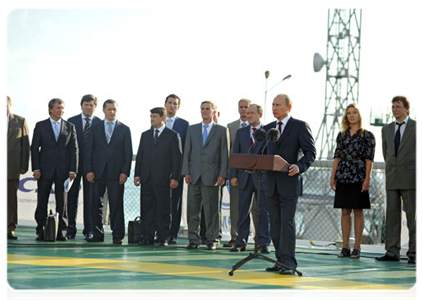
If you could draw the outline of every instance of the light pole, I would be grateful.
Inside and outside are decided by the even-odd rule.
[[[273,86],[271,88],[267,89],[267,80],[271,72],[267,71],[265,73],[265,80],[266,78],[265,85],[265,95],[264,104],[263,115],[263,119],[266,123],[266,117],[267,99],[267,92],[271,90],[277,86],[284,81],[291,78],[292,76],[291,74],[284,77],[283,79]]]

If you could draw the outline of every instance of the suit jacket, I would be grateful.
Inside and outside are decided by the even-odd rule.
[[[30,150],[29,135],[29,130],[25,118],[10,113],[9,118],[9,123],[7,135],[7,157],[8,169],[7,173],[8,179],[19,179],[21,169],[22,170],[27,171],[29,166],[29,154]]]
[[[396,157],[395,154],[395,147],[394,143],[395,131],[395,122],[388,124],[382,128],[382,146],[383,154],[386,165],[385,164],[386,180],[386,190],[405,189],[416,189],[416,121],[409,119],[405,128],[398,152]]]
[[[277,187],[282,196],[291,197],[299,197],[302,193],[302,181],[301,174],[305,172],[315,160],[316,154],[316,150],[314,145],[314,141],[309,124],[291,117],[285,126],[285,128],[277,143],[269,142],[267,148],[267,154],[272,155],[279,155],[291,164],[296,164],[299,168],[299,174],[289,177],[287,172],[277,172],[271,171],[267,172],[267,186],[266,191],[268,196],[274,195]],[[276,128],[276,121],[265,126],[265,130],[267,131],[272,128]]]
[[[196,184],[200,177],[205,186],[215,186],[218,177],[228,178],[228,133],[226,128],[215,123],[211,129],[204,146],[202,140],[202,123],[191,125],[188,129],[183,160],[182,175],[191,175],[192,184]]]
[[[251,125],[237,130],[234,142],[232,146],[232,153],[251,154],[260,154],[264,146],[265,142],[257,142],[254,144],[254,148],[251,149],[250,131]],[[238,178],[238,186],[240,189],[244,189],[247,183],[250,176],[252,176],[253,182],[256,188],[258,188],[258,182],[257,173],[250,174],[244,171],[246,170],[234,169],[230,169],[230,178]],[[266,172],[262,171],[261,189],[265,189],[266,185]]]
[[[79,151],[79,167],[82,172],[83,172],[82,166],[83,166],[85,147],[83,131],[82,118],[81,114],[79,114],[75,116],[68,119],[68,122],[70,122],[75,125],[76,132],[77,136]],[[95,116],[93,116],[90,127],[102,121],[101,119]]]
[[[100,122],[92,126],[85,146],[84,161],[84,171],[85,175],[91,172],[94,172],[96,178],[101,178],[107,167],[107,175],[110,180],[119,180],[121,174],[126,174],[129,178],[132,158],[132,148],[131,133],[129,127],[125,125],[117,120],[110,142],[111,143],[107,143],[104,127],[104,122]]]
[[[170,180],[171,179],[179,180],[182,161],[182,149],[181,140],[178,133],[165,127],[158,139],[156,145],[154,145],[154,129],[148,130],[142,133],[136,159],[135,173],[135,177],[140,177],[142,184],[146,183],[150,177],[153,183],[157,185],[164,185],[169,186]]]
[[[240,119],[238,119],[228,124],[227,125],[227,126],[229,134],[229,154],[232,153],[232,149],[235,139],[237,131],[240,127]],[[229,173],[230,173],[230,169],[229,168]],[[229,167],[229,163],[228,166]]]
[[[36,124],[34,131],[31,148],[32,170],[40,170],[41,174],[41,178],[48,179],[53,179],[55,174],[60,179],[65,179],[69,176],[69,172],[78,172],[78,157],[79,153],[75,127],[73,124],[62,119],[60,132],[57,143],[56,141],[51,123],[49,118]]]
[[[182,151],[184,150],[186,137],[189,125],[189,122],[184,119],[177,117],[176,116],[175,121],[175,122],[172,129],[173,130],[180,134],[180,139],[182,143]]]

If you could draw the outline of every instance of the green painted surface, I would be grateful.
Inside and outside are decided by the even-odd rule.
[[[106,233],[105,242],[99,243],[87,243],[80,234],[74,241],[52,243],[35,241],[34,228],[20,226],[16,232],[18,241],[8,241],[8,254],[10,258],[8,265],[8,282],[14,289],[264,289],[297,289],[368,288],[410,288],[416,283],[416,267],[405,260],[398,262],[377,262],[372,255],[364,253],[359,260],[337,258],[338,251],[307,249],[297,249],[298,270],[303,273],[303,277],[289,276],[273,275],[263,270],[272,264],[258,258],[250,261],[240,268],[232,277],[227,274],[233,265],[248,255],[249,252],[230,253],[228,248],[218,247],[218,251],[207,251],[203,245],[199,250],[185,250],[188,240],[182,238],[178,239],[178,244],[165,248],[154,246],[143,247],[133,244],[128,245],[125,238],[123,245],[113,245],[111,235]],[[84,265],[59,266],[39,265],[35,262],[28,261],[23,264],[11,261],[17,257],[27,257],[48,256],[54,261],[54,257],[86,260],[90,259],[101,260],[95,267]],[[190,271],[198,267],[204,267],[204,274],[184,275],[180,270]],[[122,262],[122,269],[109,268],[117,261]],[[141,264],[137,271],[127,270],[129,265]],[[152,269],[145,268],[145,263],[153,263]],[[177,268],[179,276],[170,274]],[[213,274],[214,270],[222,274],[218,276]],[[267,256],[274,259],[274,252]],[[158,272],[154,269],[156,263]],[[245,270],[249,275],[243,274]],[[100,263],[104,260],[104,266]]]

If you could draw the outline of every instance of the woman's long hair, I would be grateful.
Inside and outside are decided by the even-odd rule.
[[[352,107],[353,108],[358,112],[359,119],[358,122],[358,127],[359,131],[361,129],[360,135],[363,136],[365,130],[362,127],[362,119],[360,111],[356,103],[350,103],[345,110],[342,120],[342,128],[341,132],[344,137],[346,133],[346,131],[350,128],[350,124],[347,117],[347,113],[348,109]]]

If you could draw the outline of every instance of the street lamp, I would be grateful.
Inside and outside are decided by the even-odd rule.
[[[265,98],[264,103],[263,116],[263,120],[265,120],[266,122],[265,116],[266,116],[267,98],[267,92],[271,90],[277,86],[284,81],[291,78],[292,76],[291,74],[284,77],[283,79],[273,86],[271,88],[267,89],[267,80],[271,72],[267,71],[265,73],[266,82],[265,83]]]

